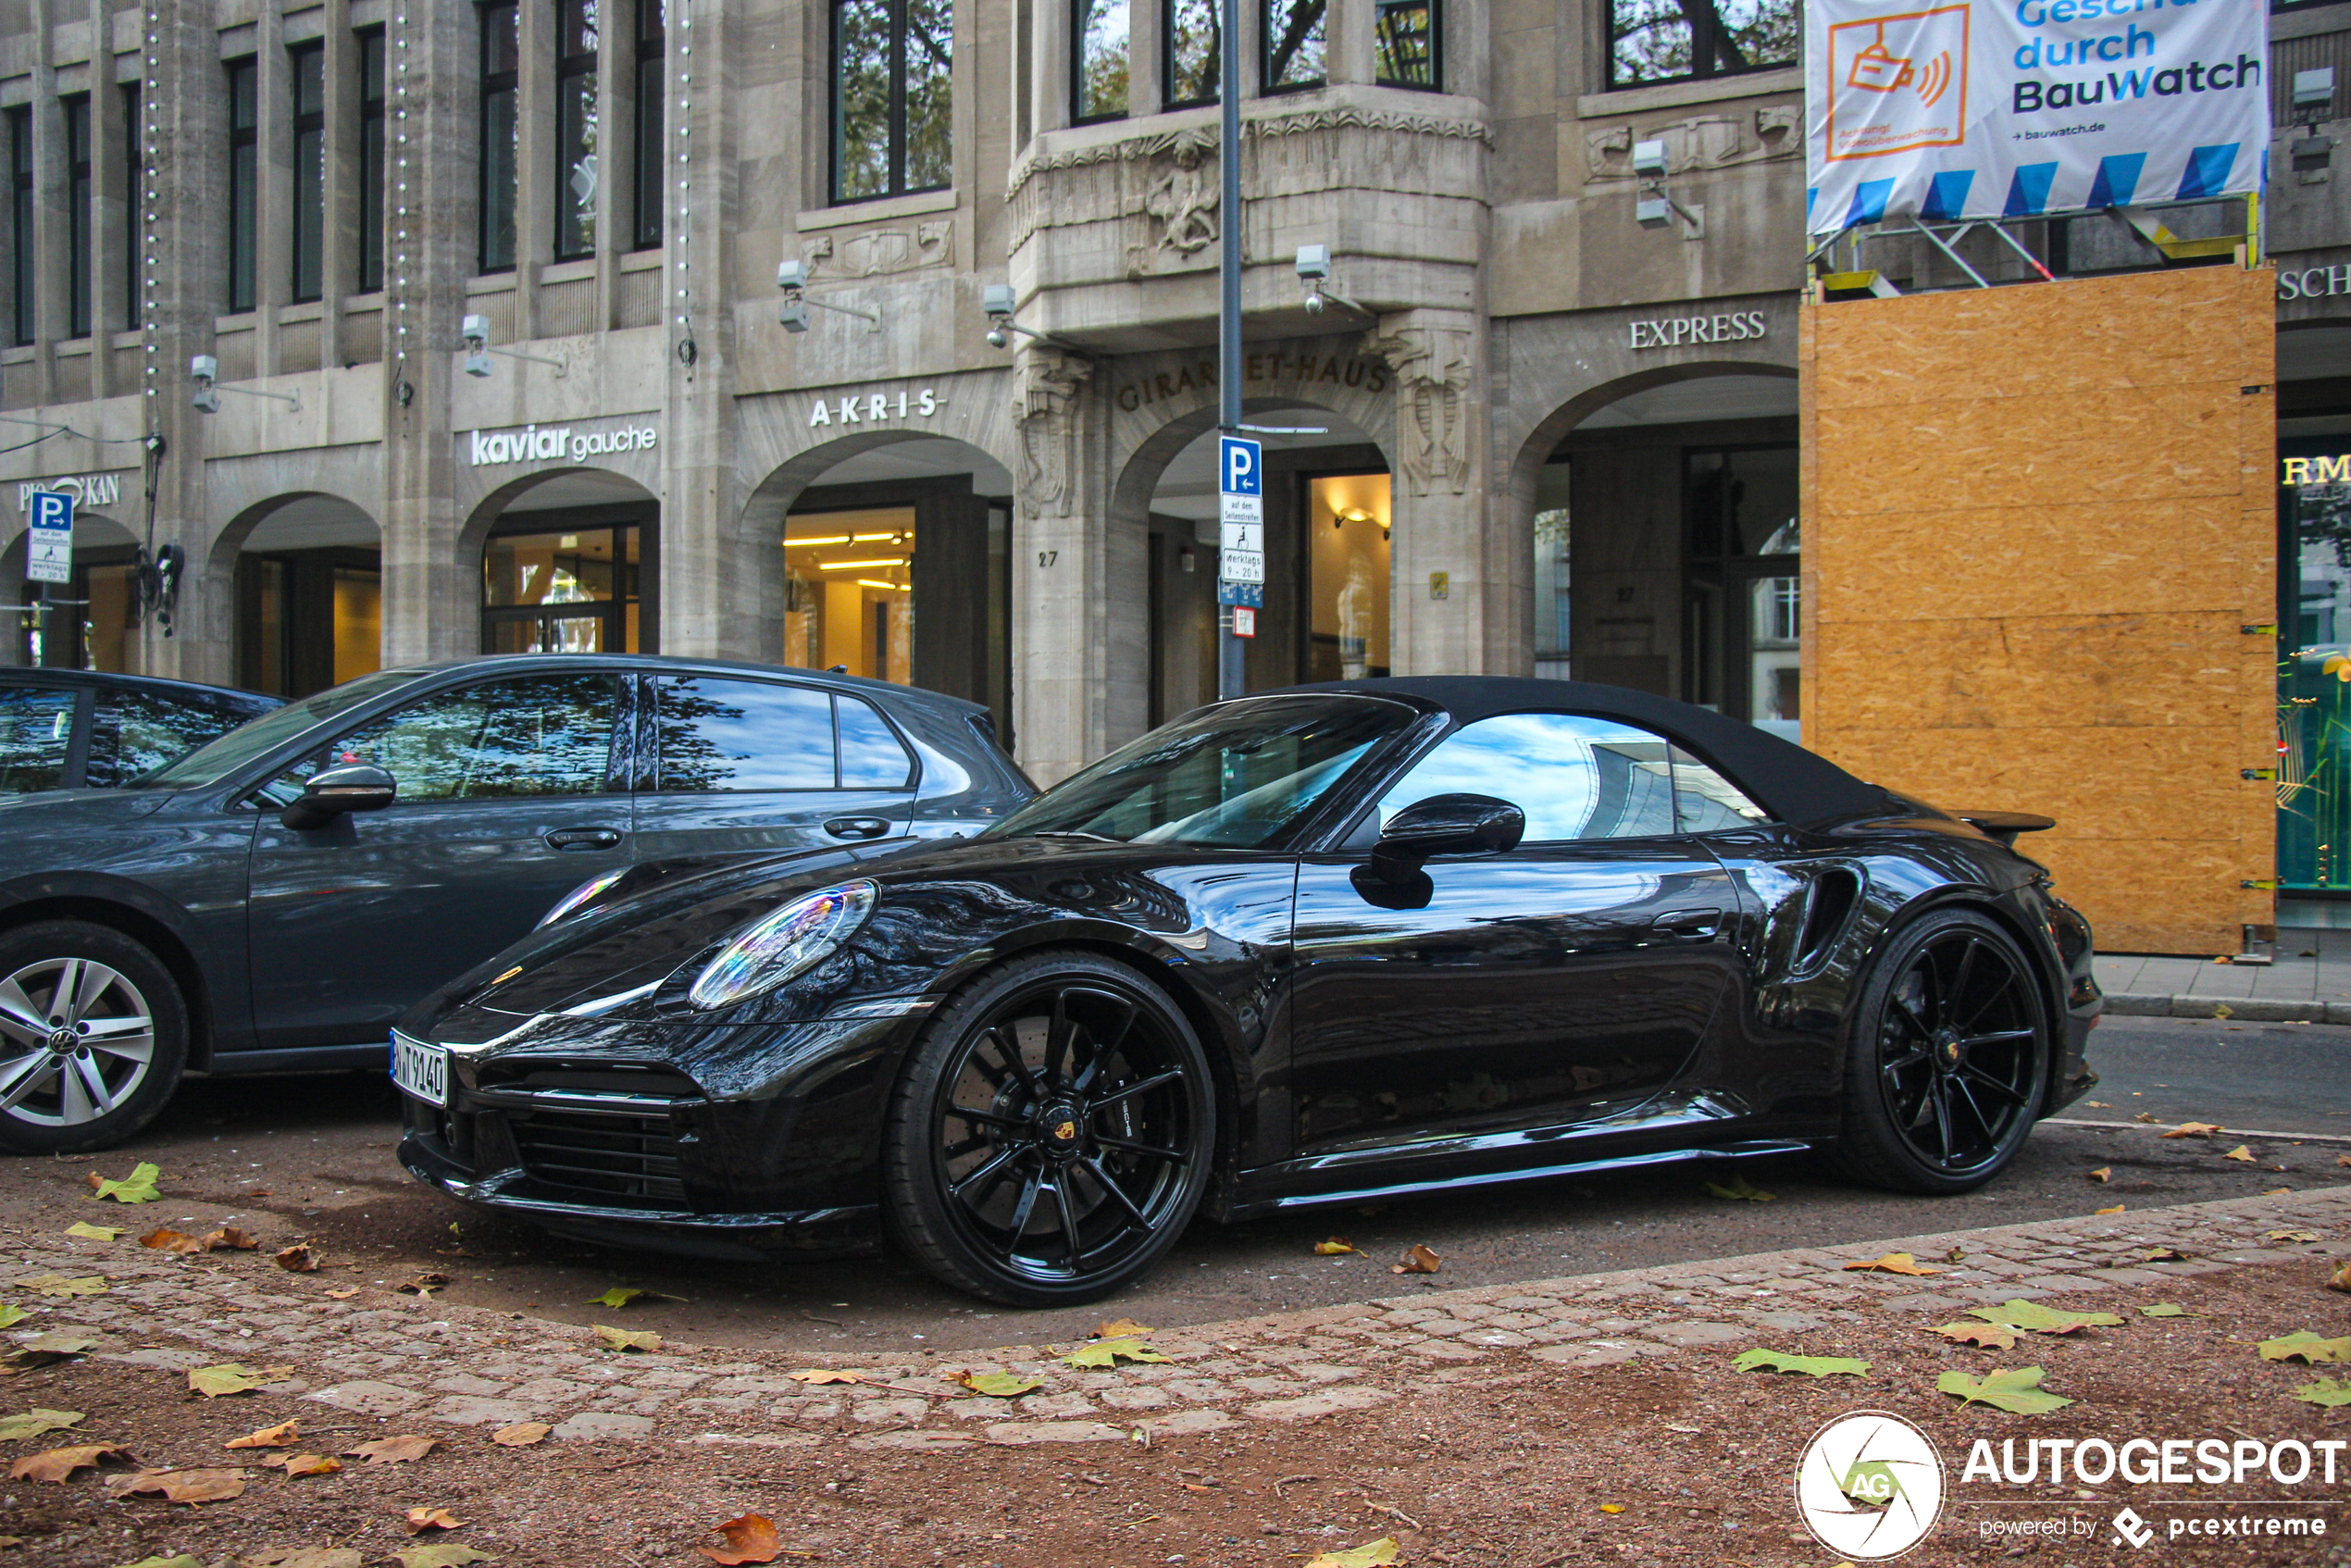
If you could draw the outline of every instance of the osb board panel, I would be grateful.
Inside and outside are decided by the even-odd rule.
[[[2218,268],[1807,307],[1800,320],[1807,742],[1860,775],[1949,806],[2044,811],[2060,826],[2024,841],[2114,951],[2233,952],[2243,925],[2271,919],[2271,896],[2239,885],[2273,873],[2275,821],[2271,790],[2239,774],[2272,759],[2275,642],[2239,628],[2273,620],[2275,589],[2273,277],[2266,270]]]

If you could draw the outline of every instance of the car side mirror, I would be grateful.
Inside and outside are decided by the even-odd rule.
[[[280,811],[280,821],[288,829],[303,831],[325,827],[347,813],[378,811],[393,803],[397,790],[396,779],[388,770],[370,765],[347,765],[320,771],[310,778],[299,798]]]
[[[1524,835],[1524,814],[1514,804],[1493,797],[1464,792],[1429,797],[1398,812],[1384,827],[1372,852],[1372,869],[1381,876],[1411,876],[1425,862],[1437,858],[1499,854],[1516,848]]]

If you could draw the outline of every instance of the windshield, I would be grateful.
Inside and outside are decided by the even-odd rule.
[[[1300,819],[1378,743],[1412,724],[1416,712],[1403,704],[1375,699],[1318,694],[1269,697],[1224,704],[1156,729],[1047,791],[984,835],[991,839],[1071,833],[1122,841],[1237,848],[1263,847]]]
[[[128,788],[189,789],[205,787],[239,770],[318,722],[337,716],[415,678],[415,671],[394,670],[367,675],[279,708],[248,722],[167,765],[132,781]]]

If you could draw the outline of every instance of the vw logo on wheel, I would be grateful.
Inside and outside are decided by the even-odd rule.
[[[1822,1428],[1807,1445],[1796,1476],[1796,1502],[1806,1527],[1827,1549],[1857,1562],[1895,1558],[1915,1546],[1933,1530],[1945,1499],[1942,1461],[1927,1436],[1911,1422],[1891,1413],[1865,1412],[1840,1417]]]

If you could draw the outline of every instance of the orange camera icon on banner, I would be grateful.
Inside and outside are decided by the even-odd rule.
[[[1881,36],[1867,45],[1853,57],[1847,79],[1847,85],[1869,91],[1891,93],[1909,84],[1915,77],[1914,64],[1910,59],[1896,56],[1886,47]]]
[[[1830,159],[1881,156],[1920,147],[1960,144],[1964,139],[1971,6],[1963,2],[1923,10],[1835,23],[1828,30],[1828,79],[1831,88],[1825,155]]]

